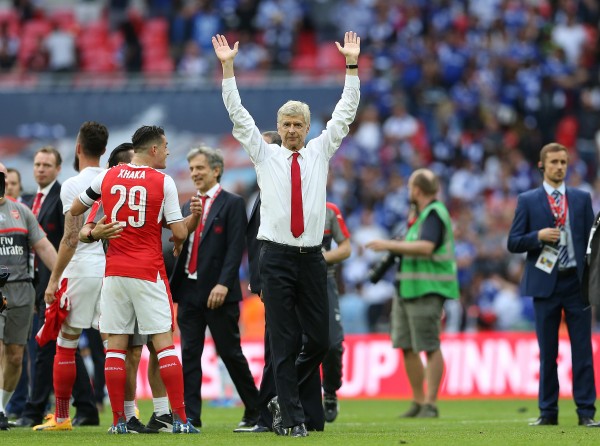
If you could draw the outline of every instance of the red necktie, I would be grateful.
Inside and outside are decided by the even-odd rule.
[[[202,206],[202,214],[200,218],[200,221],[195,231],[191,254],[188,269],[189,274],[193,274],[196,272],[197,268],[198,248],[202,230],[203,230],[205,205],[208,196],[206,195],[200,197]]]
[[[34,215],[37,219],[41,206],[41,202],[43,197],[43,193],[42,192],[38,192],[34,200],[32,207],[32,211]]]
[[[297,159],[299,155],[299,152],[294,152],[292,156],[293,157],[291,165],[291,231],[294,237],[298,238],[304,231],[304,229],[302,195],[301,178],[300,167]]]

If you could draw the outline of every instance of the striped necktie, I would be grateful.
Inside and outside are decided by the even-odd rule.
[[[569,260],[568,248],[566,243],[559,245],[559,253],[558,257],[559,263],[559,267],[562,269],[567,267]],[[562,202],[562,195],[560,191],[554,190],[552,194],[555,202],[556,207],[560,209]],[[564,225],[558,228],[566,232]],[[565,212],[564,208],[562,212]]]

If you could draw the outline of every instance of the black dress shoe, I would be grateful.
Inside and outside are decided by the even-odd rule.
[[[307,437],[308,433],[304,424],[303,422],[302,424],[295,426],[291,429],[290,436],[293,437]]]
[[[36,425],[42,424],[43,420],[33,420],[32,418],[26,417],[21,417],[16,420],[14,424],[15,424],[15,427],[32,427]]]
[[[242,419],[238,425],[238,428],[250,428],[256,426],[259,420],[260,415],[258,411],[259,410],[246,410]]]
[[[270,432],[270,430],[268,427],[259,425],[254,425],[256,426],[248,427],[239,427],[233,430],[234,433],[261,433]]]
[[[551,417],[540,417],[535,421],[528,424],[531,426],[537,426],[554,425],[558,425],[558,421],[557,418]]]
[[[72,425],[75,426],[99,426],[99,419],[100,418],[96,417],[75,416],[72,421]]]
[[[600,427],[600,423],[596,422],[593,418],[589,417],[581,416],[580,415],[578,424],[579,426],[594,427]]]

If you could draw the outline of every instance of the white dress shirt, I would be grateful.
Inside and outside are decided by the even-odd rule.
[[[224,102],[234,126],[232,134],[241,144],[249,155],[255,166],[258,184],[261,191],[261,220],[257,239],[293,246],[310,247],[321,245],[325,223],[326,207],[326,185],[330,159],[339,147],[356,115],[360,97],[360,82],[358,76],[346,76],[342,95],[334,110],[332,117],[327,123],[326,128],[319,136],[309,141],[299,152],[298,160],[301,172],[303,213],[305,230],[301,236],[296,238],[292,235],[290,227],[291,215],[291,171],[292,151],[276,144],[266,144],[252,117],[242,105],[235,78],[224,79],[222,85]]]

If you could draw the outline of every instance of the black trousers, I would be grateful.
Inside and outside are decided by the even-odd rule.
[[[259,394],[247,361],[241,349],[239,326],[240,311],[238,302],[226,303],[220,307],[213,310],[206,308],[204,304],[190,303],[190,296],[180,297],[177,320],[181,335],[182,361],[184,380],[184,396],[187,416],[201,422],[201,413],[202,403],[201,390],[202,376],[201,357],[204,349],[206,326],[209,328],[218,354],[224,363],[240,397],[245,406],[246,410],[257,410],[259,405]]]
[[[261,248],[260,265],[260,273],[267,325],[270,333],[271,356],[275,379],[277,394],[283,420],[283,427],[291,427],[305,422],[304,412],[299,395],[299,387],[303,385],[319,367],[328,348],[328,316],[327,281],[326,264],[321,251],[307,253],[293,252],[265,242]],[[305,336],[301,352],[297,355],[297,340],[304,334]]]
[[[329,349],[324,358],[322,363],[323,381],[323,389],[326,394],[336,394],[337,390],[342,386],[342,367],[343,345],[344,336],[339,307],[339,294],[336,282],[335,276],[328,276],[327,281],[327,289],[329,308]]]
[[[51,341],[42,347],[38,347],[35,363],[35,372],[31,386],[31,394],[27,401],[21,417],[26,417],[41,423],[46,412],[50,394],[53,392],[53,370],[54,358],[56,351],[56,341]],[[78,350],[77,349],[75,357],[76,368],[77,372],[72,394],[74,400],[73,405],[77,409],[76,416],[88,418],[94,420],[98,419],[98,411],[96,406],[92,387],[89,376]],[[38,309],[40,315],[43,315],[45,310],[45,304],[42,302]],[[40,327],[44,324],[43,316],[40,320]]]
[[[312,373],[310,377],[299,386],[299,397],[304,413],[306,429],[313,431],[323,431],[325,423],[321,394],[321,377],[318,369]],[[265,342],[264,351],[265,363],[261,382],[259,390],[260,404],[260,416],[259,425],[271,428],[273,422],[271,413],[267,407],[268,402],[277,395],[271,358],[270,337],[268,327],[265,327]],[[298,341],[298,346],[297,353],[301,352],[302,344],[301,337]]]

